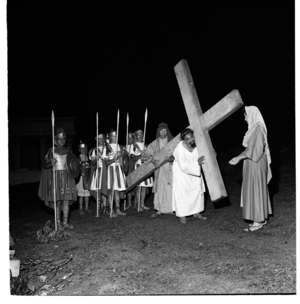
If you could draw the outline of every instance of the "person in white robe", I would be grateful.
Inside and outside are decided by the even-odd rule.
[[[173,169],[172,205],[173,210],[180,219],[180,223],[186,224],[186,217],[192,215],[199,219],[207,219],[203,215],[199,214],[204,211],[204,197],[205,187],[201,172],[201,165],[204,161],[204,156],[199,157],[198,151],[195,144],[194,132],[190,129],[186,129],[181,132],[181,140],[175,149],[173,155],[174,156]]]

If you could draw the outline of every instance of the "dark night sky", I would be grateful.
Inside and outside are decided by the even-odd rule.
[[[104,133],[116,127],[117,109],[120,109],[120,143],[125,143],[126,113],[130,116],[130,130],[143,129],[145,109],[148,108],[147,143],[154,139],[157,125],[161,122],[169,123],[172,134],[176,135],[189,124],[174,72],[174,66],[182,59],[187,59],[194,81],[202,109],[204,112],[235,88],[239,90],[245,105],[255,105],[260,108],[268,127],[270,140],[281,137],[283,141],[294,140],[295,114],[295,59],[294,2],[286,1],[254,1],[224,2],[221,6],[214,3],[209,6],[186,4],[153,5],[149,3],[145,5],[51,5],[20,5],[16,7],[8,6],[7,11],[8,57],[8,118],[49,117],[50,125],[52,108],[56,117],[74,116],[76,120],[77,144],[80,138],[93,147],[96,130],[96,112],[99,112],[99,132]],[[231,145],[241,145],[246,125],[240,112],[236,112],[210,132],[214,146],[221,150]],[[278,126],[279,119],[285,123]]]

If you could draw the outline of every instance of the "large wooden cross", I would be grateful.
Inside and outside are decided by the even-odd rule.
[[[227,194],[212,146],[208,131],[217,125],[241,107],[244,105],[238,90],[234,90],[203,114],[200,105],[192,77],[186,60],[181,60],[174,68],[179,86],[186,110],[190,124],[189,128],[194,130],[195,139],[199,155],[205,157],[205,162],[202,166],[203,171],[210,195],[212,201],[217,201],[227,196]],[[127,186],[126,193],[152,174],[156,170],[167,162],[169,157],[173,154],[174,150],[180,141],[180,133],[175,138],[166,145],[159,153],[155,154],[152,162],[143,164],[127,176]]]

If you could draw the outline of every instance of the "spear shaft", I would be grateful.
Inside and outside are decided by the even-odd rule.
[[[144,147],[143,148],[143,152],[145,149],[145,145],[146,131],[147,117],[148,119],[147,107],[145,112],[144,127],[144,134],[143,143]],[[140,211],[140,207],[141,195],[141,186],[138,187],[140,188],[139,191],[140,189],[139,193],[138,208],[138,212]]]
[[[128,136],[129,122],[129,115],[127,112],[127,120],[126,135],[126,148],[127,150],[128,142]]]
[[[97,208],[96,217],[99,217],[99,183],[99,173],[98,168],[99,162],[98,155],[99,157],[99,152],[98,131],[98,111],[96,114],[96,148],[96,155],[97,159],[96,164],[96,201],[97,199],[96,208]]]
[[[55,231],[57,231],[57,217],[56,200],[56,189],[55,172],[55,167],[53,164],[53,189],[54,205],[55,223]],[[54,112],[52,109],[52,120],[51,118],[52,122],[52,158],[54,158],[54,120],[55,120],[54,116]]]
[[[128,137],[129,121],[129,115],[127,112],[127,119],[126,123],[127,121],[126,130],[126,149],[128,148],[129,150],[128,145]],[[124,211],[125,211],[127,207],[126,204],[126,200],[125,198],[124,205]],[[130,152],[131,151],[128,151],[128,155]]]
[[[147,109],[146,107],[145,115],[144,130],[144,148],[145,150],[145,146],[146,132],[146,127],[148,115],[147,110]]]
[[[118,135],[119,129],[119,110],[118,108],[117,117],[117,126],[116,133],[117,131],[116,138],[116,151],[114,156],[115,160],[115,172],[113,174],[118,173],[116,173],[117,167],[116,161],[118,154],[118,139],[119,133]],[[111,205],[110,218],[112,218],[113,207],[114,193],[114,187],[115,179],[113,179],[113,185],[111,185],[112,189],[111,198]]]

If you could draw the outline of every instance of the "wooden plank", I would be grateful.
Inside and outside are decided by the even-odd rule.
[[[201,119],[202,112],[197,94],[187,61],[182,59],[175,67],[175,71],[180,90],[191,127],[194,131],[195,139],[199,156],[204,156],[206,161],[202,164],[202,168],[210,195],[212,201],[217,201],[227,196],[227,193],[213,149],[212,143],[207,128],[206,130],[202,124]],[[219,113],[222,118],[223,113]],[[211,119],[214,120],[214,115]]]
[[[221,122],[227,117],[243,106],[243,102],[240,95],[238,90],[234,90],[217,103],[200,117],[203,128],[209,131],[210,130]],[[147,164],[143,164],[127,176],[127,187],[126,192],[130,191],[133,188],[152,174],[156,170],[166,163],[169,156],[173,155],[174,150],[180,141],[180,134],[179,134],[163,148],[160,153],[156,154],[154,157],[155,165],[152,163]],[[187,126],[190,128],[192,126]]]

